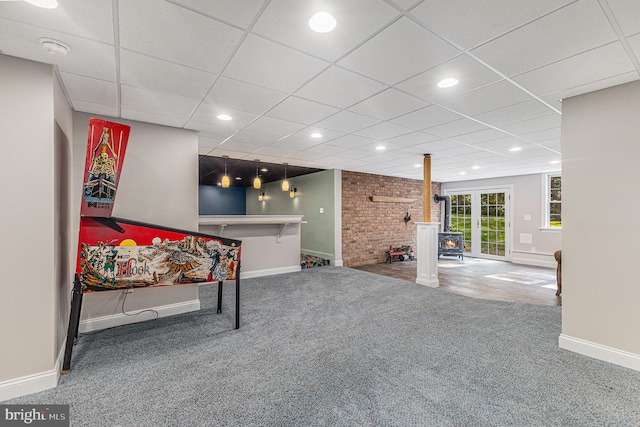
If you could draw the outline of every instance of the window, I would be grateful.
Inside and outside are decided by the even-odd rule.
[[[562,217],[561,210],[562,212],[561,183],[561,175],[557,174],[548,174],[546,181],[546,211],[544,228],[559,229],[562,227]]]

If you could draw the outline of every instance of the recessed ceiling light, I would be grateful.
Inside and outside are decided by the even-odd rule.
[[[445,78],[437,83],[437,86],[441,88],[446,88],[454,86],[458,84],[458,80],[454,78]]]
[[[481,168],[479,165],[476,165],[472,166],[473,171],[474,170],[477,170]]]
[[[558,164],[562,162],[559,160],[553,160],[548,163],[553,164]]]
[[[336,26],[337,21],[332,15],[326,12],[319,12],[314,15],[310,18],[308,22],[309,26],[313,31],[321,33],[326,33],[332,31]]]
[[[416,168],[420,168],[424,165],[420,164],[414,164],[414,167]]]
[[[215,117],[220,120],[227,121],[232,120],[232,117],[226,114],[220,114]]]
[[[239,176],[234,179],[239,181],[242,180],[242,177],[239,177]]]
[[[26,2],[38,7],[49,9],[52,9],[57,7],[58,5],[57,0],[25,0]]]
[[[378,151],[382,151],[386,149],[386,147],[381,145],[380,146],[376,146],[375,149]]]
[[[268,172],[268,169],[263,167],[263,168],[260,169],[261,172]]]
[[[511,152],[515,152],[520,151],[523,149],[520,147],[514,147],[508,150]]]
[[[315,138],[321,138],[323,135],[320,133],[315,132],[317,133],[312,133],[310,136],[310,137]]]
[[[459,175],[466,175],[466,172],[465,171],[461,171],[460,173],[459,171]]]

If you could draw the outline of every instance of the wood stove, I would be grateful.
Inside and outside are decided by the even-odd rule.
[[[459,232],[442,232],[438,234],[438,259],[441,255],[450,256],[458,256],[462,261],[464,257],[463,233]]]
[[[438,259],[441,255],[458,256],[462,261],[464,257],[463,232],[451,232],[451,211],[450,196],[440,196],[436,194],[434,200],[437,204],[441,201],[445,201],[445,210],[443,232],[438,233]]]

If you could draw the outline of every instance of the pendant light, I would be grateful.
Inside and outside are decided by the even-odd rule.
[[[230,185],[230,180],[227,174],[227,160],[228,156],[224,155],[226,156],[223,156],[224,160],[224,164],[225,170],[224,175],[221,181],[221,186],[224,188],[228,188]]]
[[[261,181],[258,174],[259,161],[261,160],[257,159],[256,160],[256,176],[253,182],[253,188],[258,189],[262,188],[261,187]]]
[[[282,191],[286,192],[287,191],[289,190],[289,183],[287,180],[287,172],[286,174],[287,168],[287,163],[284,163],[285,172],[285,177],[283,182],[282,183]]]

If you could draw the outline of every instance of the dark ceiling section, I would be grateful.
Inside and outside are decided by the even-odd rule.
[[[285,168],[284,164],[275,164],[273,163],[227,158],[227,173],[231,181],[231,186],[242,187],[249,187],[253,185],[253,181],[256,175],[256,165],[258,168],[258,175],[263,183],[274,182],[285,178]],[[223,177],[225,168],[224,158],[204,155],[199,155],[199,185],[218,185]],[[322,171],[322,169],[309,168],[291,165],[287,165],[286,170],[287,179],[296,178],[294,177]]]

